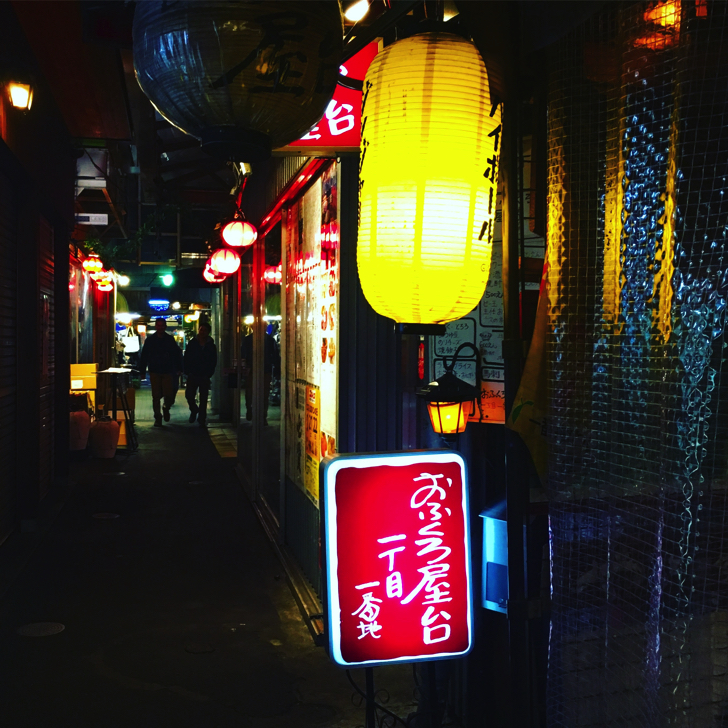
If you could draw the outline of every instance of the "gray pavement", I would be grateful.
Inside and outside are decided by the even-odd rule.
[[[184,399],[179,395],[170,424],[154,429],[149,421],[139,421],[140,450],[132,455],[119,454],[112,460],[85,460],[72,465],[72,486],[44,504],[45,515],[35,533],[15,533],[0,549],[0,726],[8,728],[47,726],[54,728],[232,726],[264,728],[352,727],[364,724],[364,708],[355,706],[345,673],[330,663],[322,648],[315,647],[293,600],[280,565],[233,472],[234,458],[220,458],[204,429],[188,424]],[[377,684],[394,695],[390,705],[401,716],[413,709],[410,667],[377,669]],[[45,637],[20,636],[18,627],[41,622],[61,623],[64,631]],[[95,518],[99,514],[117,514],[118,518]],[[354,675],[363,686],[363,674]]]

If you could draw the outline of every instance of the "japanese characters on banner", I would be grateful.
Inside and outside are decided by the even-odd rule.
[[[286,219],[287,263],[286,309],[287,313],[286,340],[287,349],[285,435],[286,476],[305,492],[317,505],[319,485],[318,469],[321,458],[336,451],[338,379],[338,294],[339,269],[338,258],[339,243],[337,165],[333,163],[301,200],[290,208]]]
[[[327,589],[326,598],[330,655],[337,664],[348,667],[392,662],[437,659],[460,656],[468,652],[472,643],[472,606],[466,470],[462,456],[449,450],[428,452],[338,456],[324,461],[322,468]]]
[[[312,154],[336,151],[358,151],[360,142],[362,91],[353,90],[338,84],[322,119],[315,125],[300,139],[277,151],[299,151]],[[365,47],[340,67],[340,74],[359,81],[363,80],[370,65],[379,50],[379,41],[374,41]]]
[[[468,316],[447,324],[446,335],[430,337],[430,371],[433,379],[440,377],[445,371],[443,357],[451,358],[461,343],[470,342],[479,348],[481,356],[481,392],[480,411],[476,406],[469,421],[505,424],[504,364],[502,354],[504,324],[502,266],[501,195],[497,194],[497,200],[490,270],[485,292],[479,304]],[[545,240],[531,231],[530,148],[530,138],[524,138],[524,165],[523,169],[524,191],[523,208],[525,212],[524,223],[524,250],[526,258],[544,258]],[[477,359],[471,350],[462,350],[454,371],[457,376],[475,386]],[[526,289],[538,289],[539,283],[526,283]]]

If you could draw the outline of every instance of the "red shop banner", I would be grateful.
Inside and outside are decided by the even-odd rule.
[[[360,143],[361,121],[362,91],[350,89],[338,84],[322,119],[298,140],[276,150],[276,152],[296,152],[304,154],[333,155],[338,152],[358,152]],[[340,74],[356,81],[363,81],[370,64],[379,51],[379,41],[373,41],[340,66]]]
[[[331,658],[339,665],[349,667],[450,658],[465,655],[472,647],[472,599],[467,480],[464,458],[454,451],[430,451],[333,456],[322,461],[321,471],[324,505],[324,520],[327,628]]]

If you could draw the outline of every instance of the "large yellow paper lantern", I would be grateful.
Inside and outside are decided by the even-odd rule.
[[[359,206],[358,265],[363,293],[376,312],[402,323],[443,323],[463,317],[480,302],[489,274],[501,138],[501,108],[490,99],[487,71],[475,44],[450,33],[425,33],[398,41],[376,56],[365,78],[362,126]]]

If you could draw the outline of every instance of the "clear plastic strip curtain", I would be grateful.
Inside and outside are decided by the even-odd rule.
[[[549,726],[728,727],[728,442],[728,378],[723,376],[726,348],[728,189],[728,3],[708,0],[675,0],[661,3],[604,3],[597,14],[549,50],[549,107],[548,256],[550,416],[548,422],[552,609],[547,692]]]

